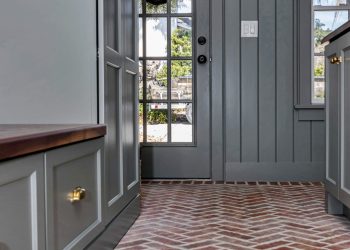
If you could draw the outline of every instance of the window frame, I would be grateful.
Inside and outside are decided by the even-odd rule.
[[[315,53],[314,32],[315,12],[318,11],[318,12],[325,11],[348,11],[348,20],[350,20],[350,0],[346,0],[346,4],[338,6],[331,5],[331,6],[318,5],[314,5],[314,1],[310,0],[311,2],[311,26],[312,24],[311,33],[311,95],[310,99],[311,101],[311,105],[315,105],[316,106],[321,105],[325,105],[325,98],[324,96],[323,100],[318,100],[314,98],[315,82],[315,76],[314,72],[315,68],[315,57],[318,56],[323,56],[324,58],[324,53],[322,54]],[[324,90],[325,96],[326,94],[326,89],[324,85]],[[324,77],[324,83],[325,85],[325,74]]]

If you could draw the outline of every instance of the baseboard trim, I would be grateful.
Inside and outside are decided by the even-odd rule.
[[[140,201],[141,203],[140,195],[139,195],[133,199],[116,218],[114,218],[110,224],[108,224],[104,231],[85,249],[92,250],[110,250],[115,248],[119,242],[128,231],[138,217],[140,213]]]
[[[277,162],[267,163],[235,163],[231,162],[226,164],[226,180],[228,181],[232,180],[247,181],[323,181],[325,174],[325,162],[284,162],[275,163]]]

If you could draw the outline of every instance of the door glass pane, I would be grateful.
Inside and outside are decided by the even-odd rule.
[[[138,0],[138,8],[139,14],[142,14],[142,0]]]
[[[141,101],[143,98],[143,62],[141,59],[139,62],[139,89],[138,96]]]
[[[147,18],[146,21],[146,52],[148,57],[166,57],[167,55],[167,19],[165,18],[155,18],[151,17],[153,18]]]
[[[167,6],[166,2],[165,4],[156,5],[146,2],[146,13],[149,14],[160,14],[167,13]]]
[[[324,65],[325,63],[324,59],[325,60],[324,56],[314,56],[314,80],[313,95],[314,99],[313,102],[316,103],[321,103],[324,101],[325,93],[325,69]]]
[[[171,109],[172,116],[171,131],[171,141],[174,142],[193,142],[192,135],[193,130],[192,126],[193,120],[192,115],[193,117],[192,110],[192,103],[178,103],[176,104],[172,104]]]
[[[147,142],[167,142],[168,138],[168,124],[167,126],[168,121],[168,117],[167,104],[165,103],[150,103],[148,104],[147,105]]]
[[[142,18],[139,18],[139,57],[143,57],[144,56],[143,53],[143,25]]]
[[[171,12],[174,13],[191,13],[192,11],[192,0],[171,0]]]
[[[314,22],[314,27],[317,32],[318,30],[320,34],[316,33],[315,34],[315,39],[319,38],[320,36],[324,37],[336,29],[343,24],[348,20],[348,11],[343,10],[341,11],[315,11]]]
[[[189,17],[180,17],[178,18],[172,18],[171,21],[171,53],[173,57],[191,57],[192,55],[192,19]]]
[[[192,100],[192,61],[190,60],[172,60],[171,63],[171,98],[174,100]]]
[[[347,0],[313,0],[313,5],[318,6],[336,6],[345,5],[347,4]]]
[[[151,61],[149,60],[145,63],[147,63],[147,69],[146,67],[147,75],[147,99],[150,100],[150,99],[157,100],[166,100],[167,98],[167,61],[165,60],[153,60]]]
[[[144,137],[143,128],[144,128],[143,125],[143,112],[144,108],[143,108],[144,106],[141,102],[139,105],[139,111],[138,109],[139,115],[139,142],[143,142],[143,135]]]

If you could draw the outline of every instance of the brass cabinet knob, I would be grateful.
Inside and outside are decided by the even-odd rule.
[[[79,201],[84,199],[86,195],[86,189],[85,189],[81,187],[76,187],[72,192],[68,194],[68,200],[72,203]]]
[[[331,64],[340,64],[342,62],[342,58],[340,56],[338,57],[339,56],[335,56],[331,58],[330,61]]]

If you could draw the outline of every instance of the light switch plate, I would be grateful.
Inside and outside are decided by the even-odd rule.
[[[258,21],[241,21],[241,37],[258,37]]]

